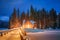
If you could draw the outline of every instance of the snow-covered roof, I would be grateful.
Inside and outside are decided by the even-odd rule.
[[[31,20],[30,21],[32,24],[37,23],[35,21]],[[24,24],[26,20],[23,20],[23,22]]]
[[[30,21],[32,24],[37,23],[35,21],[31,20]]]

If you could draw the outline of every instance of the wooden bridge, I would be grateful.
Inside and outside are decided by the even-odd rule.
[[[22,29],[24,28],[15,28],[13,29],[1,30],[0,31],[0,40],[26,40],[27,38],[26,32]]]

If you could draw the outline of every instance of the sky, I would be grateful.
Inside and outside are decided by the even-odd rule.
[[[51,8],[54,8],[59,14],[60,10],[60,0],[0,0],[0,20],[8,20],[9,19],[9,15],[10,17],[12,13],[14,8],[18,9],[19,7],[20,11],[20,12],[25,11],[25,12],[30,9],[30,7],[31,5],[38,10],[39,9],[45,8],[47,10],[51,10]]]

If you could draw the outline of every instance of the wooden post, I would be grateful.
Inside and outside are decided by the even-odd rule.
[[[1,31],[1,36],[3,36],[3,33]]]

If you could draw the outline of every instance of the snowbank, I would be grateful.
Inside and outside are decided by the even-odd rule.
[[[56,30],[52,29],[38,29],[26,28],[27,29],[23,29],[27,32],[60,32],[60,29],[54,29]]]

